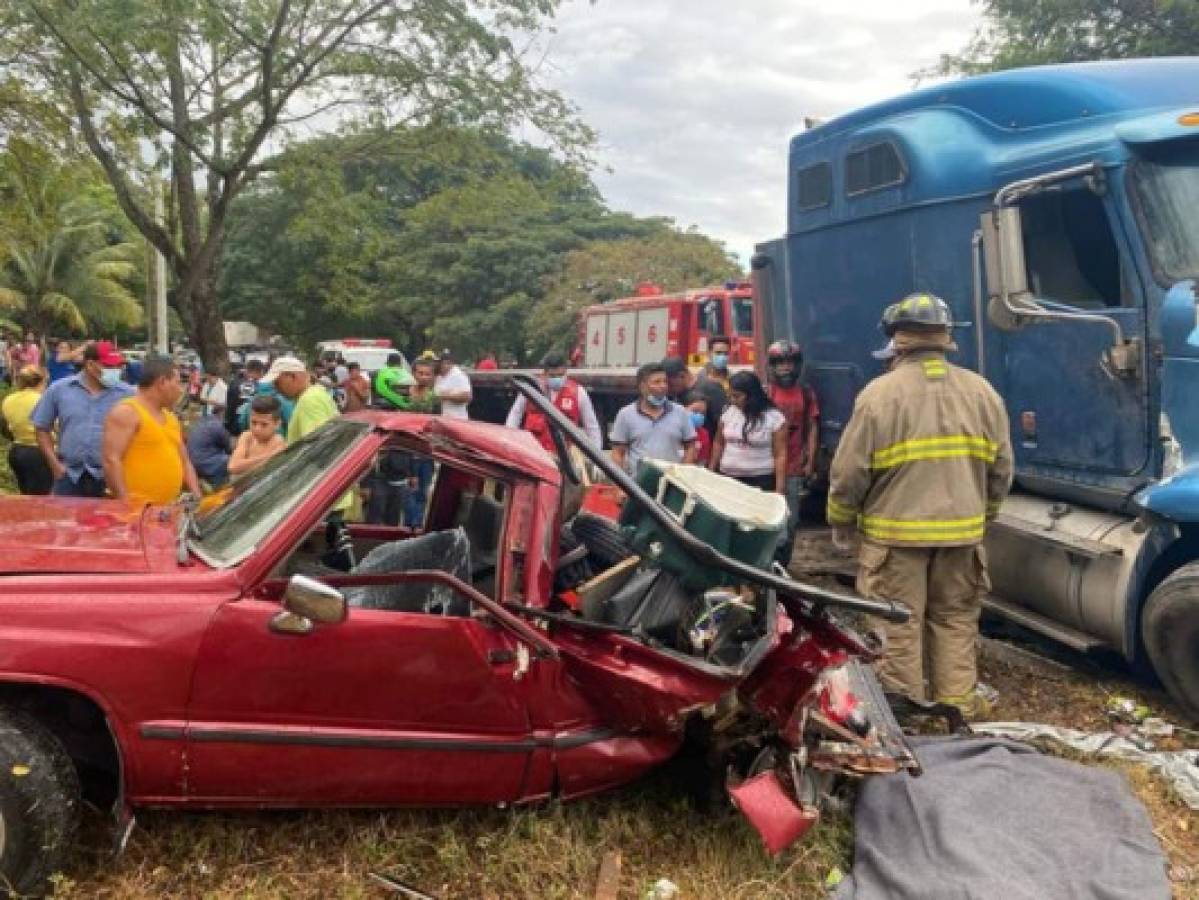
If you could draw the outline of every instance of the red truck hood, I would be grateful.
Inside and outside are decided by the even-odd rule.
[[[37,573],[138,573],[161,569],[172,560],[175,539],[174,512],[165,508],[133,508],[121,501],[36,497],[0,497],[0,574]]]

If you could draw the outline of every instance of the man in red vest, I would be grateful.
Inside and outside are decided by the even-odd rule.
[[[543,373],[540,382],[542,392],[548,396],[555,407],[573,423],[580,425],[597,448],[602,448],[602,433],[591,401],[585,389],[566,375],[567,369],[565,357],[558,352],[550,352],[542,360]],[[530,432],[550,454],[555,454],[556,450],[548,423],[544,415],[537,410],[529,407],[523,394],[517,398],[505,421],[507,427],[523,429]]]
[[[799,345],[787,340],[779,340],[770,345],[767,354],[769,381],[768,393],[771,400],[784,415],[788,428],[786,477],[786,493],[789,509],[786,533],[776,552],[776,558],[784,567],[789,563],[799,520],[800,506],[808,491],[808,485],[815,473],[819,431],[819,409],[814,391],[801,380],[802,354]]]

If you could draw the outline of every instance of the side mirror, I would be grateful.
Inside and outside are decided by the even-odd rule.
[[[989,297],[987,309],[988,318],[997,328],[1008,331],[1020,328],[1025,322],[1023,317],[1040,309],[1029,292],[1023,240],[1021,211],[1015,206],[993,208],[981,216],[981,229],[987,287]]]
[[[271,630],[280,633],[303,635],[310,633],[316,623],[335,624],[345,621],[348,613],[348,605],[343,593],[308,576],[296,575],[289,580],[284,597],[283,610],[272,618],[270,625]]]

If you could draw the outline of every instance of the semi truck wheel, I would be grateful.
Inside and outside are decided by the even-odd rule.
[[[1142,632],[1144,644],[1155,673],[1172,696],[1194,720],[1199,721],[1199,562],[1193,562],[1180,568],[1165,579],[1151,594],[1142,613]]]
[[[80,800],[80,786],[75,768],[59,741],[32,717],[0,706],[0,897],[39,895],[46,890],[50,876],[61,869],[72,846],[78,823]]]

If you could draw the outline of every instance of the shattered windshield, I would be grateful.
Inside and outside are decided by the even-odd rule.
[[[226,567],[239,563],[290,514],[338,461],[370,432],[368,423],[336,420],[314,432],[228,487],[208,497],[202,502],[195,521],[193,548],[202,559],[217,567]]]
[[[1189,141],[1182,144],[1171,144],[1146,151],[1145,158],[1133,168],[1134,185],[1143,211],[1142,222],[1149,253],[1153,260],[1155,270],[1172,282],[1199,276],[1199,142]]]

